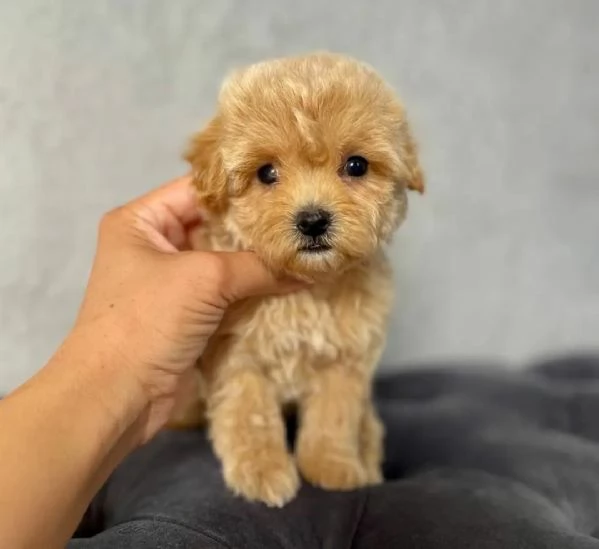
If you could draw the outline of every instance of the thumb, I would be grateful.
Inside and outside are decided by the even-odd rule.
[[[229,252],[227,253],[219,253],[220,258],[224,263],[226,276],[223,290],[227,298],[234,301],[253,296],[266,295],[275,295],[289,293],[306,288],[308,284],[288,277],[278,277],[266,267],[256,254],[249,252]]]

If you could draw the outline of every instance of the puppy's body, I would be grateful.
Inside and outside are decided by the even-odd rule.
[[[342,56],[320,54],[259,64],[233,77],[222,90],[219,111],[209,126],[194,139],[189,154],[201,203],[211,213],[197,240],[196,247],[224,251],[253,249],[275,272],[313,280],[311,287],[296,294],[247,300],[232,307],[206,349],[200,365],[212,439],[228,485],[239,494],[273,505],[283,505],[298,489],[298,470],[312,483],[331,489],[350,489],[381,480],[382,430],[369,399],[372,375],[383,348],[393,286],[390,270],[381,247],[405,217],[407,188],[422,190],[422,179],[401,105],[372,69]],[[298,403],[300,426],[296,447],[297,466],[287,448],[281,406],[289,402]]]

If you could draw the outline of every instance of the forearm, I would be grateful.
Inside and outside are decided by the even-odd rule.
[[[53,549],[63,547],[76,527],[90,500],[113,469],[138,443],[139,435],[136,426],[146,404],[135,382],[108,356],[93,355],[84,351],[87,347],[79,334],[74,341],[68,340],[46,367],[25,385],[0,403],[0,487],[0,547]]]

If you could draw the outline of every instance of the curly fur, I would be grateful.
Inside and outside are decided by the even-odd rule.
[[[299,472],[309,482],[328,489],[347,490],[381,481],[383,430],[370,401],[371,381],[385,342],[386,325],[393,294],[392,275],[382,248],[406,216],[407,189],[423,192],[423,178],[403,107],[393,92],[370,67],[344,56],[319,52],[311,55],[262,62],[233,74],[222,87],[217,113],[204,130],[194,136],[186,156],[192,167],[199,200],[209,217],[197,237],[196,247],[215,250],[254,250],[273,271],[313,281],[310,288],[297,294],[246,300],[230,309],[199,363],[211,437],[228,486],[239,495],[279,507],[294,497],[299,485]],[[298,211],[311,205],[332,212],[331,228],[325,239],[331,250],[313,255],[298,251],[302,238],[293,222]],[[289,453],[281,407],[290,402],[297,404],[300,422],[294,457]],[[344,176],[340,170],[347,157],[360,154],[369,161],[369,172],[357,181]],[[263,185],[256,177],[258,168],[270,162],[278,168],[279,180],[273,185]]]

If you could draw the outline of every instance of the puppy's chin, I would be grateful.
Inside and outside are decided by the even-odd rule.
[[[350,268],[357,263],[357,259],[348,257],[333,247],[307,248],[298,249],[284,257],[276,257],[271,254],[262,257],[269,268],[274,272],[282,276],[287,276],[308,282],[322,282],[333,279]]]

